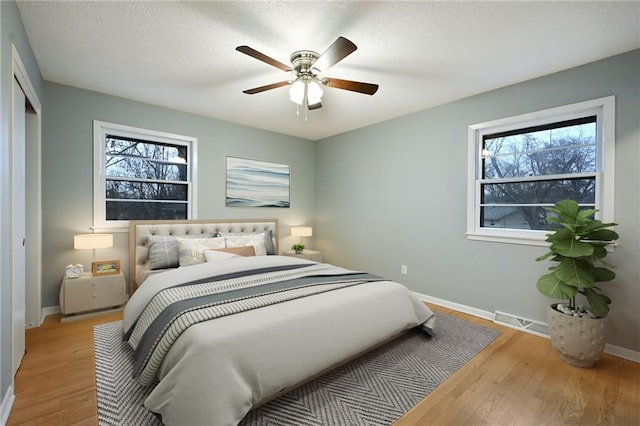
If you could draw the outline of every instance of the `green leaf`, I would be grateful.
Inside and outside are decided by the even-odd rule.
[[[609,228],[613,226],[617,226],[617,224],[613,223],[604,223],[599,220],[592,220],[584,225],[582,228],[583,234],[585,236],[594,231],[602,229]]]
[[[596,315],[600,317],[604,317],[608,314],[609,310],[609,305],[612,301],[607,297],[598,293],[593,289],[585,288],[583,292],[587,299],[590,308],[592,312]]]
[[[589,240],[598,241],[614,241],[618,239],[619,235],[615,231],[608,229],[597,229],[587,235],[585,239]]]
[[[583,209],[585,210],[580,210],[577,216],[577,220],[579,221],[583,221],[592,217],[599,210],[593,209]]]
[[[594,245],[594,250],[593,255],[598,258],[600,259],[604,258],[607,254],[607,250],[606,250],[605,246],[601,245]]]
[[[575,226],[571,224],[565,222],[561,222],[560,225],[567,229],[570,233],[575,234],[577,233]]]
[[[572,240],[566,241],[557,241],[552,244],[550,248],[553,252],[566,257],[570,257],[574,258],[578,257],[589,256],[593,254],[594,249],[592,245],[576,240]]]
[[[591,265],[574,258],[565,258],[560,263],[560,264],[553,269],[555,276],[560,280],[569,285],[582,288],[587,287],[593,287],[594,283],[593,268]]]
[[[566,228],[564,229],[560,229],[557,231],[551,234],[547,234],[547,236],[546,241],[550,242],[573,239],[573,237],[572,233],[567,229]]]
[[[557,278],[554,273],[541,276],[538,280],[536,286],[541,293],[551,298],[558,299],[570,299],[574,297],[577,291],[577,289],[564,283]]]
[[[545,254],[536,258],[535,260],[537,261],[541,261],[546,259],[555,254],[553,252],[549,252]]]
[[[555,208],[559,211],[560,215],[568,219],[572,222],[576,222],[575,221],[578,215],[579,209],[578,203],[573,200],[568,199],[559,201],[555,204]]]
[[[594,269],[594,278],[596,282],[604,282],[613,280],[616,276],[615,272],[603,267],[597,267],[595,268]]]

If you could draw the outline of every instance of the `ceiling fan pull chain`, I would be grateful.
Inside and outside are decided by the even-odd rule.
[[[305,82],[304,89],[303,103],[304,113],[304,121],[307,122],[308,120],[308,110],[309,112],[308,103],[308,82]]]

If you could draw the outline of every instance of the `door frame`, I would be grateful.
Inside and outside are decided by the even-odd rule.
[[[34,112],[26,114],[25,128],[25,161],[27,173],[26,180],[26,235],[27,243],[25,256],[29,261],[29,266],[26,270],[25,297],[26,306],[25,315],[25,322],[27,327],[39,327],[44,319],[42,312],[42,247],[41,168],[41,150],[42,106],[30,78],[15,46],[12,43],[12,61],[11,80],[16,79],[21,87]],[[13,93],[11,93],[11,110],[9,115],[10,131],[10,145],[13,146]],[[9,174],[13,175],[13,164],[10,164]]]
[[[16,374],[21,364],[26,348],[25,341],[26,313],[26,191],[26,115],[29,108],[25,95],[18,81],[14,77],[11,87],[13,97],[12,108],[13,112],[12,123],[12,140],[9,159],[11,166],[12,174],[9,179],[10,187],[11,210],[9,216],[12,222],[10,233],[10,251],[12,259],[11,265],[12,285],[12,334],[13,338],[12,347],[12,375]]]

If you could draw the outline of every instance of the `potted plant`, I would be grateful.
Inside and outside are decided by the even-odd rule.
[[[614,223],[604,223],[594,218],[595,209],[580,209],[577,202],[573,200],[561,200],[551,207],[545,209],[554,214],[547,217],[547,222],[554,225],[555,231],[547,235],[546,241],[550,243],[549,252],[535,259],[541,261],[549,258],[557,264],[548,268],[551,272],[540,277],[537,282],[537,288],[542,294],[555,299],[566,299],[567,303],[552,304],[547,311],[549,331],[553,347],[558,351],[560,358],[571,365],[588,368],[593,366],[604,350],[604,325],[611,301],[595,283],[610,281],[615,278],[615,274],[604,260],[607,253],[607,246],[613,244],[619,237],[617,233],[609,228],[618,225]],[[587,306],[577,304],[577,294],[584,296]]]
[[[305,248],[304,244],[298,243],[294,244],[293,244],[291,248],[293,249],[296,254],[301,254]]]

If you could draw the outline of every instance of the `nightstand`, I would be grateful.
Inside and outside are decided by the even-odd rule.
[[[311,250],[306,249],[301,253],[296,255],[295,251],[291,250],[283,252],[282,255],[287,256],[296,257],[311,260],[316,262],[323,263],[324,259],[322,252]]]
[[[108,308],[119,307],[125,303],[125,281],[124,276],[121,271],[120,273],[101,276],[83,275],[77,278],[64,278],[60,290],[60,304],[61,310],[64,315],[88,312]]]

